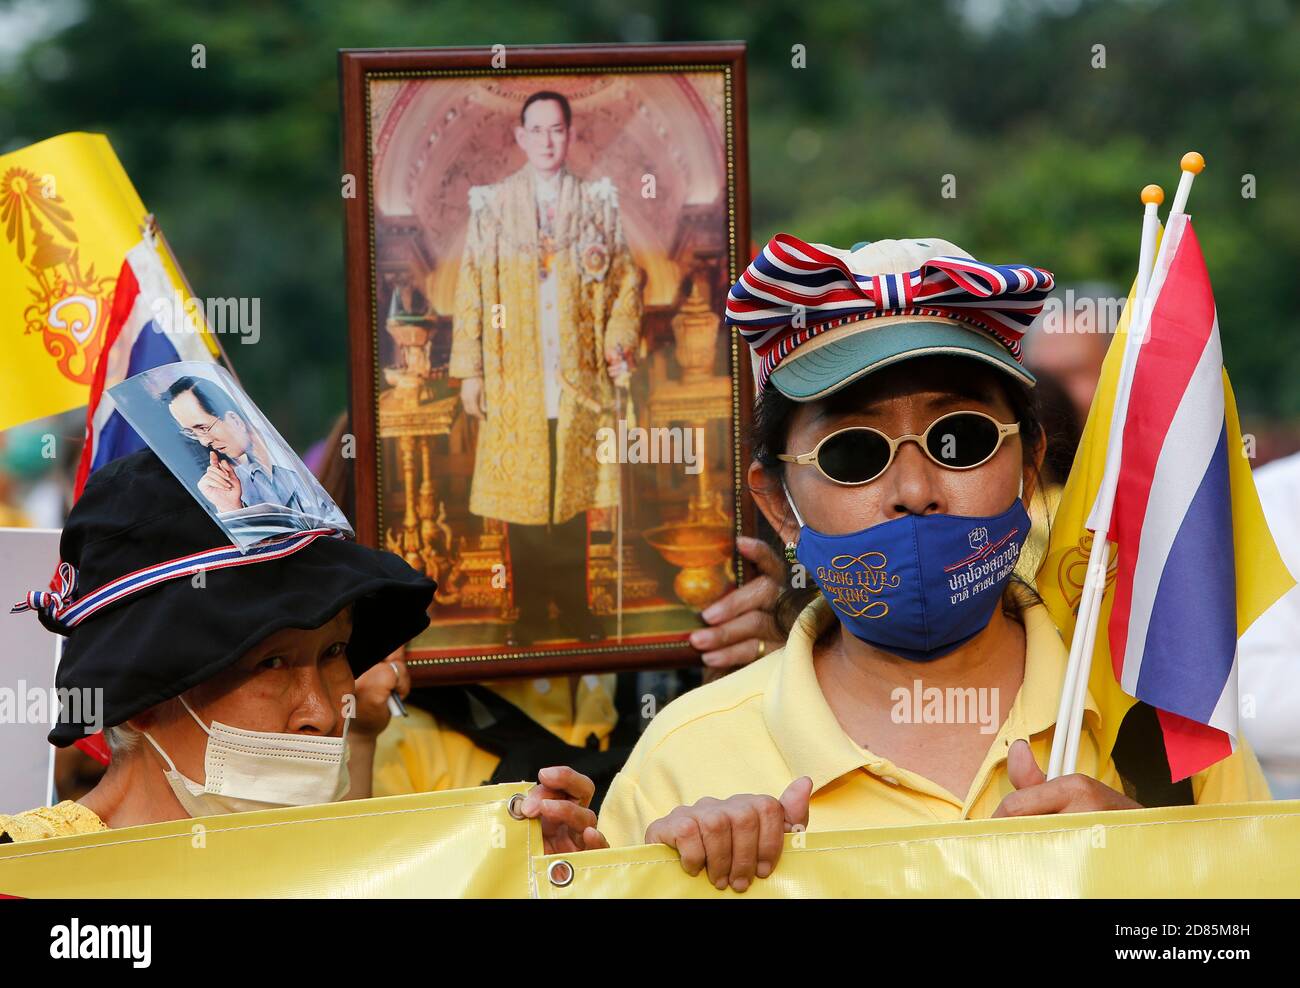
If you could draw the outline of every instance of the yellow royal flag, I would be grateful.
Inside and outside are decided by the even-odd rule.
[[[0,157],[0,225],[5,233],[0,256],[0,429],[85,405],[112,310],[113,293],[126,252],[141,241],[149,214],[104,135],[69,132]],[[188,297],[182,276],[164,250],[163,262],[176,290]],[[205,331],[204,340],[212,350],[213,342]]]
[[[1052,522],[1047,553],[1037,577],[1037,588],[1067,645],[1072,638],[1094,535],[1085,526],[1103,477],[1112,416],[1136,288],[1134,284],[1108,351],[1076,455]],[[1247,446],[1243,442],[1235,400],[1225,368],[1223,375],[1236,582],[1237,634],[1239,638],[1254,620],[1295,584],[1270,534],[1253,480]],[[1089,689],[1102,718],[1097,738],[1102,762],[1111,755],[1122,720],[1137,700],[1123,691],[1113,670],[1107,629],[1113,604],[1117,546],[1109,546],[1106,584],[1090,668]]]

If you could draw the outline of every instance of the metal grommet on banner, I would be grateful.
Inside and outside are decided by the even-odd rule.
[[[575,873],[571,864],[565,860],[556,860],[549,864],[547,870],[547,877],[551,884],[558,888],[566,887],[572,883]]]
[[[511,797],[507,805],[507,811],[511,817],[517,820],[526,820],[520,808],[522,802],[525,798],[525,794],[519,793]]]

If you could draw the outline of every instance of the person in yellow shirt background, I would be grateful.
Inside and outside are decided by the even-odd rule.
[[[1013,571],[1031,523],[1026,507],[1037,489],[1045,442],[1032,391],[1034,378],[1020,363],[1019,337],[1051,287],[1051,274],[1025,265],[986,266],[944,240],[883,241],[846,251],[778,236],[733,287],[728,311],[754,352],[757,401],[749,485],[764,516],[785,544],[798,590],[785,596],[777,612],[792,628],[785,648],[675,701],[652,721],[605,799],[597,826],[612,846],[658,841],[678,849],[685,870],[740,892],[773,871],[785,832],[1129,808],[1165,802],[1268,800],[1268,787],[1247,744],[1176,791],[1151,787],[1133,780],[1158,778],[1163,749],[1149,731],[1141,754],[1144,772],[1119,772],[1120,749],[1103,761],[1094,736],[1099,712],[1089,697],[1077,773],[1047,782],[1043,771],[1051,746],[1068,652],[1046,610]]]
[[[548,765],[569,765],[594,780],[601,795],[630,751],[630,739],[611,745],[620,720],[615,705],[616,675],[586,675],[515,680],[464,686],[416,687],[407,696],[407,717],[394,717],[377,741],[373,779],[375,796],[444,790],[536,778],[538,769]]]

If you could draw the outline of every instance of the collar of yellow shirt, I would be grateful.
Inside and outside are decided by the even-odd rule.
[[[913,789],[950,802],[954,795],[932,781],[863,749],[844,732],[823,694],[813,666],[813,643],[835,617],[820,596],[799,618],[790,635],[782,659],[763,697],[763,715],[772,737],[792,771],[792,778],[811,777],[815,792],[841,776],[864,767],[873,774],[902,783]],[[993,768],[1005,760],[1006,751],[1015,739],[1029,739],[1054,727],[1069,653],[1045,607],[1034,603],[1020,611],[1027,635],[1024,681],[995,738],[970,790],[971,799],[982,791]],[[1085,726],[1098,727],[1101,715],[1090,693],[1085,702]]]

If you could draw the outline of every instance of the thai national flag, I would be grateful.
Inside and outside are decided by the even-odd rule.
[[[155,248],[147,238],[129,250],[120,270],[109,322],[88,401],[86,437],[73,495],[79,498],[89,474],[117,458],[144,448],[145,444],[114,408],[111,399],[103,399],[104,392],[127,378],[148,369],[181,360],[214,360],[213,354],[204,339],[204,328],[185,316],[175,282],[165,268]]]
[[[1173,778],[1182,779],[1232,754],[1238,732],[1237,665],[1238,620],[1230,457],[1244,455],[1229,438],[1221,345],[1214,298],[1199,243],[1189,220],[1178,218],[1167,232],[1149,296],[1155,299],[1144,341],[1136,348],[1109,537],[1118,547],[1116,581],[1108,631],[1113,670],[1125,692],[1158,708]]]
[[[127,252],[118,276],[110,318],[88,399],[86,434],[74,490],[74,500],[79,497],[91,473],[118,458],[147,446],[123,418],[103,392],[129,377],[146,370],[180,360],[211,360],[215,359],[204,337],[205,329],[185,317],[178,288],[148,237]],[[101,732],[77,741],[75,746],[107,765],[109,754]]]

